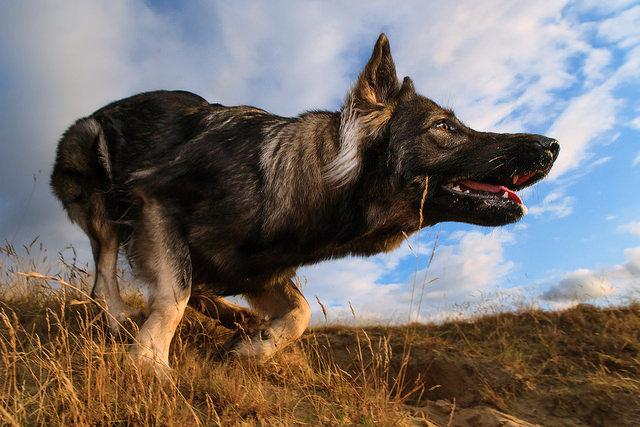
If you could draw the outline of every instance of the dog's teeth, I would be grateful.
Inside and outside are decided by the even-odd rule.
[[[470,190],[465,190],[464,193],[467,194],[465,193],[470,193]]]
[[[516,174],[513,178],[512,182],[514,183],[512,184],[516,184],[519,178],[518,174],[517,176]]]
[[[502,196],[502,198],[507,198],[509,197],[507,192],[504,192]]]
[[[457,185],[452,188],[454,191],[459,191],[457,192],[461,191],[461,190],[460,186]]]

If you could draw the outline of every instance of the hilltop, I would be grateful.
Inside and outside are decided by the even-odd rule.
[[[58,424],[225,425],[280,424],[335,425],[520,425],[539,424],[547,426],[640,425],[640,304],[605,308],[583,305],[558,312],[526,310],[516,313],[496,314],[436,325],[372,326],[363,328],[334,325],[310,329],[298,345],[286,350],[262,367],[218,359],[220,346],[230,332],[190,309],[172,346],[173,371],[167,378],[158,378],[133,364],[126,352],[130,337],[111,335],[96,307],[85,302],[79,282],[76,289],[46,287],[40,279],[24,278],[19,291],[0,284],[0,398],[0,424],[17,425]]]

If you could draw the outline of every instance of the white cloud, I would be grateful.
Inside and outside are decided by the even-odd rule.
[[[624,224],[623,224],[617,227],[617,230],[621,232],[628,233],[640,236],[640,221],[635,221]]]
[[[556,218],[563,218],[569,216],[573,211],[573,207],[575,200],[575,198],[571,196],[566,196],[562,190],[557,190],[547,195],[540,204],[531,206],[528,211],[532,216],[543,216],[541,215],[550,216]]]
[[[588,269],[579,269],[569,273],[558,283],[541,295],[542,299],[553,302],[580,302],[590,300],[601,300],[605,298],[610,301],[621,302],[629,298],[638,297],[640,278],[640,247],[624,249],[624,255],[627,261],[622,265],[614,265],[602,267],[594,270]]]
[[[640,247],[633,248],[628,248],[624,250],[624,254],[627,261],[625,267],[630,273],[639,277],[640,279]]]
[[[609,87],[602,85],[572,100],[567,107],[551,126],[547,133],[560,141],[561,145],[561,152],[549,176],[552,179],[559,177],[568,171],[576,168],[588,157],[587,150],[592,141],[612,128],[616,118],[616,108],[619,102],[613,95]]]
[[[42,3],[17,2],[4,6],[0,18],[0,50],[3,66],[3,101],[0,143],[3,153],[0,157],[0,195],[14,201],[14,206],[0,224],[0,235],[13,236],[18,232],[18,237],[29,241],[38,234],[56,250],[70,243],[84,242],[77,227],[71,226],[50,193],[47,185],[49,168],[53,161],[55,144],[65,127],[78,117],[86,115],[106,101],[128,93],[127,80],[133,70],[127,65],[126,54],[129,32],[124,29],[133,22],[130,8],[123,4],[108,6],[104,4],[84,2]],[[26,198],[31,191],[31,176],[39,170],[43,171],[29,206]]]
[[[479,128],[522,130],[522,122],[536,122],[548,118],[549,108],[556,108],[551,92],[571,84],[576,79],[566,70],[566,62],[569,57],[585,51],[588,47],[581,41],[579,32],[558,18],[566,2],[522,3],[515,7],[509,2],[496,1],[492,3],[469,3],[462,6],[451,6],[445,3],[438,4],[434,9],[424,8],[425,14],[416,13],[412,6],[409,16],[405,17],[408,28],[396,37],[398,63],[404,71],[414,77],[417,85],[425,94],[456,108],[462,119]],[[517,109],[523,110],[523,117],[505,126],[502,122]],[[433,34],[438,34],[437,44],[432,41]],[[561,48],[553,41],[563,39]],[[446,21],[437,16],[450,16]],[[428,53],[424,55],[425,46],[429,46]],[[428,27],[429,31],[419,30]]]
[[[632,162],[632,166],[636,166],[640,164],[640,151],[635,157]]]
[[[474,292],[484,290],[502,280],[514,267],[513,263],[504,258],[504,246],[516,242],[513,234],[503,229],[496,229],[487,233],[476,231],[454,233],[451,237],[458,245],[444,245],[439,247],[431,268],[428,272],[429,276],[437,278],[437,281],[431,289],[431,292],[443,292],[450,296],[469,295]],[[424,269],[421,273],[428,273]]]
[[[584,72],[586,79],[585,86],[589,87],[593,85],[597,82],[601,81],[605,78],[607,69],[612,60],[612,52],[603,48],[596,48],[588,51],[584,64]]]
[[[364,35],[363,21],[352,4],[338,8],[325,4],[278,2],[266,3],[245,3],[239,7],[240,2],[219,5],[215,9],[220,28],[222,53],[225,59],[216,69],[211,83],[215,90],[215,96],[230,104],[251,102],[281,114],[298,114],[306,109],[338,106],[352,82],[354,67],[361,65],[350,59],[354,51],[354,42]],[[373,45],[374,39],[369,41]]]
[[[437,308],[448,307],[457,302],[481,300],[484,294],[498,291],[505,278],[514,268],[514,264],[506,259],[503,247],[514,242],[514,236],[501,228],[485,233],[478,231],[454,233],[444,244],[438,246],[430,269],[423,268],[431,251],[431,244],[420,245],[419,256],[415,262],[415,272],[407,279],[391,284],[383,284],[381,280],[389,271],[386,267],[389,257],[395,257],[394,253],[381,255],[368,259],[348,258],[303,268],[300,273],[307,283],[303,291],[308,298],[313,300],[316,295],[328,308],[330,320],[351,318],[350,301],[357,312],[360,321],[381,317],[390,320],[406,321],[411,313],[412,319],[429,317]],[[399,248],[404,260],[414,260],[413,253],[405,248]],[[314,322],[322,321],[318,306],[314,308]],[[422,300],[419,316],[416,311]]]
[[[572,3],[571,7],[574,8],[583,13],[596,12],[602,14],[610,14],[618,12],[625,9],[634,4],[635,0],[608,0],[607,2],[603,2],[600,0],[582,0],[578,2]]]
[[[566,275],[556,286],[550,289],[542,295],[543,299],[551,301],[579,301],[599,298],[613,294],[613,287],[606,277],[600,277],[589,270],[585,269],[580,269]]]
[[[547,132],[559,140],[562,148],[560,155],[549,176],[550,179],[555,179],[581,165],[584,160],[590,157],[588,150],[598,138],[602,137],[611,130],[618,119],[617,112],[623,100],[618,98],[613,94],[621,85],[630,81],[637,81],[637,76],[640,72],[640,48],[635,47],[627,51],[623,63],[613,72],[608,74],[608,78],[599,85],[576,97],[569,103],[567,107],[554,122]],[[629,28],[624,28],[622,33],[630,36],[636,31]]]
[[[611,42],[617,43],[622,47],[627,48],[640,43],[640,6],[636,6],[626,10],[619,14],[602,22],[598,26],[598,34]]]
[[[583,12],[598,9],[612,18],[602,23],[583,24],[565,12],[568,1],[522,2],[495,0],[481,3],[401,2],[391,8],[384,2],[323,3],[241,2],[186,6],[181,11],[160,12],[143,3],[69,2],[16,2],[4,7],[0,19],[0,50],[4,93],[0,129],[0,200],[0,236],[14,230],[17,220],[25,221],[24,237],[30,239],[36,234],[49,233],[52,249],[85,240],[76,227],[70,225],[44,183],[39,184],[31,209],[22,212],[32,173],[42,168],[45,177],[52,162],[56,139],[70,122],[110,101],[142,90],[181,88],[203,94],[212,102],[255,104],[281,114],[295,114],[307,108],[336,108],[361,67],[379,31],[387,31],[400,75],[411,74],[422,93],[457,109],[462,119],[481,129],[519,131],[553,122],[547,133],[560,139],[562,150],[553,178],[582,167],[595,140],[613,128],[619,103],[614,93],[621,83],[638,77],[640,58],[638,44],[638,7],[628,9],[629,2],[616,1],[616,7],[595,2],[578,5]],[[413,255],[407,246],[392,254],[368,259],[346,259],[305,269],[310,291],[331,302],[333,311],[343,309],[350,299],[360,313],[408,313],[411,283],[381,284],[383,276]],[[459,301],[497,285],[515,268],[502,251],[513,239],[509,233],[496,232],[465,233],[442,245],[427,277],[439,278],[425,290],[428,301]],[[530,211],[534,215],[568,216],[576,200],[556,189]],[[627,56],[614,62],[610,47],[588,42],[593,33],[625,49]],[[568,100],[557,94],[568,87],[579,94]],[[418,253],[428,252],[428,245],[415,245]],[[584,58],[580,66],[572,62],[576,57]],[[640,164],[640,153],[633,163]]]
[[[2,198],[15,200],[29,193],[29,177],[40,168],[47,176],[57,135],[73,120],[114,99],[139,91],[160,88],[182,88],[201,93],[214,102],[255,104],[285,115],[316,107],[337,107],[369,52],[378,31],[387,30],[400,74],[411,74],[424,93],[457,108],[461,117],[479,128],[521,130],[528,124],[542,123],[566,107],[550,131],[561,138],[563,148],[554,175],[576,167],[584,159],[591,140],[613,122],[616,102],[610,92],[623,77],[619,71],[626,66],[626,79],[635,76],[634,54],[618,69],[613,71],[607,48],[592,46],[584,40],[591,27],[577,24],[571,14],[562,15],[568,3],[564,0],[514,5],[510,1],[496,0],[489,3],[448,4],[435,2],[426,7],[420,2],[401,2],[391,10],[384,2],[349,3],[338,7],[330,3],[294,3],[286,2],[186,5],[181,10],[163,13],[141,3],[123,3],[108,6],[103,2],[18,2],[4,8],[0,31],[0,49],[10,77],[9,93],[2,97],[11,108],[0,126],[3,145],[0,187]],[[45,226],[62,242],[71,230],[45,185],[39,185],[35,208],[22,216],[14,207],[0,227],[10,229],[16,219],[25,216],[30,230]],[[556,92],[576,83],[576,74],[569,64],[571,57],[584,56],[583,73],[600,85],[566,104]],[[620,43],[638,32],[632,26],[636,12],[608,10],[614,20],[618,12],[620,23],[606,21],[600,31],[601,37]],[[603,83],[599,82],[612,73],[620,76]]]
[[[605,164],[612,160],[614,158],[611,156],[607,156],[597,159],[589,164],[588,169],[592,170],[595,168]]]

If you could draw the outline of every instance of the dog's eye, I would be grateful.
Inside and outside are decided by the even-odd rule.
[[[445,120],[440,120],[442,121],[439,121],[434,124],[434,128],[443,130],[449,132],[455,131],[456,129],[454,125],[453,125],[449,122]]]

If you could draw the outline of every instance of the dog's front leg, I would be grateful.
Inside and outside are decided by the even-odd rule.
[[[254,309],[259,315],[264,316],[264,320],[249,330],[239,331],[226,345],[230,353],[241,358],[246,358],[262,362],[268,359],[275,353],[298,339],[303,333],[309,324],[311,316],[311,311],[308,303],[293,281],[287,278],[272,282],[259,291],[244,295]]]
[[[188,246],[179,229],[165,212],[160,204],[153,200],[145,198],[141,217],[132,238],[134,261],[137,273],[143,276],[150,284],[149,315],[141,327],[132,353],[141,359],[168,366],[169,347],[177,327],[182,318],[191,293],[192,269]]]

